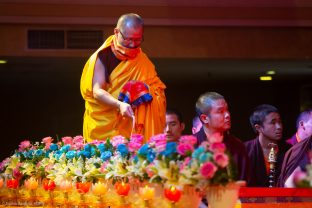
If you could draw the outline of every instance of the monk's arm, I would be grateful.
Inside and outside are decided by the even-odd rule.
[[[93,77],[92,88],[93,86],[93,94],[94,98],[104,105],[108,105],[115,108],[119,109],[120,112],[122,116],[126,116],[130,117],[134,114],[133,113],[131,106],[128,104],[120,101],[115,98],[109,93],[105,90],[104,89],[105,85],[107,84],[105,80],[105,68],[100,59],[97,59],[95,65]]]

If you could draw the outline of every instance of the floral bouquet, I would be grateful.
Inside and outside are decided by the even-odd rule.
[[[29,141],[23,141],[13,155],[0,163],[0,172],[5,180],[7,189],[19,194],[23,194],[20,190],[26,188],[30,194],[36,190],[37,195],[50,204],[63,204],[74,205],[93,204],[97,205],[104,204],[111,206],[131,203],[137,207],[144,206],[148,203],[150,207],[155,206],[170,207],[170,203],[174,203],[180,207],[188,207],[195,206],[201,199],[200,193],[206,191],[208,186],[216,184],[226,184],[234,180],[230,165],[230,160],[224,144],[217,141],[210,144],[205,142],[196,148],[197,139],[193,136],[183,135],[178,142],[167,142],[164,134],[155,135],[144,145],[142,135],[135,134],[128,138],[118,136],[102,141],[96,141],[89,143],[84,143],[82,136],[70,137],[64,137],[55,142],[51,137],[47,137],[33,144]]]

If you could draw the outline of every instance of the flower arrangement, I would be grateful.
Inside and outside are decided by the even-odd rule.
[[[196,148],[197,139],[193,136],[182,136],[178,142],[166,142],[165,134],[154,135],[147,144],[143,144],[143,136],[136,134],[128,138],[118,136],[102,141],[95,141],[91,143],[84,143],[82,136],[70,137],[65,137],[56,142],[50,137],[43,138],[41,142],[32,143],[28,141],[21,142],[18,149],[13,155],[0,162],[0,172],[6,180],[8,189],[23,187],[34,187],[32,182],[42,183],[43,189],[37,194],[49,192],[49,196],[44,197],[51,203],[55,200],[71,203],[69,199],[79,198],[79,200],[102,201],[105,195],[110,194],[108,198],[111,204],[128,196],[129,192],[146,201],[156,197],[155,191],[146,184],[160,184],[164,189],[164,196],[173,203],[183,199],[183,188],[189,186],[194,187],[194,190],[202,191],[211,184],[225,184],[234,180],[233,176],[228,168],[230,161],[224,144],[220,142],[209,144],[205,142]],[[142,186],[132,193],[128,184]],[[67,194],[72,194],[75,186],[77,190],[70,198]],[[8,179],[14,179],[10,184]],[[81,194],[85,197],[77,197]],[[133,202],[137,206],[139,202]],[[51,195],[54,191],[56,195]]]
[[[305,171],[299,170],[294,173],[293,182],[296,187],[303,188],[311,188],[312,186],[312,151],[309,151],[308,155],[310,162],[310,163],[306,165],[306,169]]]

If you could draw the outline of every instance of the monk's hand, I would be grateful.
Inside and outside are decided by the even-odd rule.
[[[120,114],[123,116],[128,117],[132,117],[134,115],[133,111],[131,107],[128,103],[120,102],[119,105]]]

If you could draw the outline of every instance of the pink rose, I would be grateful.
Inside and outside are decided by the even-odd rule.
[[[180,137],[179,142],[182,143],[187,143],[193,145],[195,145],[197,142],[197,138],[195,136],[191,135],[184,135]]]
[[[151,142],[155,142],[156,143],[166,141],[166,135],[164,134],[159,134],[152,136],[149,141],[149,144]]]
[[[142,146],[143,140],[143,136],[139,134],[133,134],[130,139],[130,141],[128,145],[129,149],[129,151],[133,152],[137,150]]]
[[[79,135],[80,136],[75,136],[72,141],[73,143],[72,145],[75,150],[79,150],[83,148],[84,146],[84,141],[83,137]]]
[[[155,145],[155,148],[157,152],[161,152],[165,150],[167,141],[166,139],[166,135],[164,134],[158,134],[150,138],[149,142],[148,142],[151,146]]]
[[[62,141],[65,145],[69,145],[67,144],[72,145],[73,139],[72,137],[67,136],[62,138]]]
[[[118,136],[114,136],[111,141],[111,142],[113,146],[113,147],[117,147],[119,144],[123,144],[127,143],[127,140],[125,139],[126,138],[120,135],[116,135]]]
[[[53,139],[52,137],[46,137],[42,139],[42,143],[47,144],[48,143],[52,143]]]
[[[80,135],[76,136],[73,138],[73,143],[84,143],[84,138]]]
[[[217,168],[214,164],[210,162],[207,162],[205,163],[201,166],[200,171],[201,175],[205,178],[208,179],[212,178],[217,170]]]
[[[46,137],[42,139],[42,143],[46,145],[45,146],[44,149],[47,150],[49,150],[51,143],[52,145],[53,138],[51,137]]]
[[[26,140],[24,141],[22,141],[19,146],[19,151],[23,151],[31,147],[31,145],[30,141]]]
[[[213,157],[217,165],[223,168],[225,168],[229,163],[229,158],[226,154],[222,153],[215,153]]]
[[[133,134],[132,136],[131,134],[130,141],[130,142],[141,143],[143,143],[143,135],[139,134]]]
[[[187,143],[181,143],[183,144],[179,144],[177,147],[177,151],[179,154],[184,156],[185,155],[189,152],[193,152],[194,149],[192,145]]]
[[[226,149],[226,147],[224,143],[212,143],[211,145],[210,143],[209,150],[215,153],[224,153]]]

